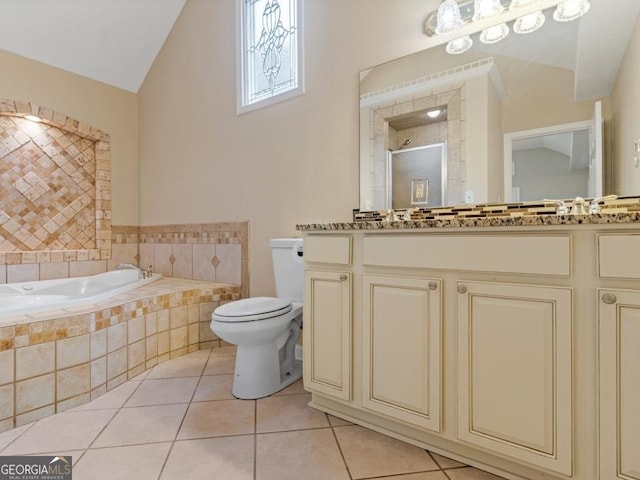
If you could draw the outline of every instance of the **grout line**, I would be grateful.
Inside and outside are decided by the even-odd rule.
[[[338,441],[336,433],[327,413],[325,413],[328,424],[329,422],[329,427],[334,438],[340,454],[350,480],[353,480],[353,476],[345,457],[345,456],[339,441]]]

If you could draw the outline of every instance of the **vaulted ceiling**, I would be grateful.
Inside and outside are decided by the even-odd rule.
[[[0,17],[2,24],[0,31],[0,49],[4,50],[114,86],[136,93],[140,87],[184,5],[186,0],[1,0],[0,5]]]

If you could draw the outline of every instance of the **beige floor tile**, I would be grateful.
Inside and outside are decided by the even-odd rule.
[[[332,415],[328,414],[327,416],[330,423],[332,427],[353,425],[353,423],[343,419],[336,417]]]
[[[227,346],[229,345],[218,348],[212,348],[211,351],[210,356],[212,357],[229,356],[235,356],[237,350],[237,346]]]
[[[334,428],[335,433],[352,476],[356,479],[378,476],[421,472],[439,469],[437,465],[426,451],[419,448],[370,430],[357,426],[346,426]]]
[[[159,364],[151,369],[145,379],[185,377],[198,377],[202,375],[203,369],[207,361],[207,357],[199,356],[192,357],[188,355],[170,361]]]
[[[113,446],[121,446],[154,442],[170,441],[174,439],[187,408],[188,404],[174,404],[168,405],[122,408],[92,445],[93,448]]]
[[[1,451],[15,440],[21,435],[34,425],[36,423],[30,423],[1,433],[0,434],[0,451]]]
[[[254,435],[227,437],[205,439],[177,441],[174,445],[160,480],[194,480],[209,479],[252,480],[254,467]]]
[[[273,396],[257,400],[257,432],[261,433],[294,430],[316,428],[328,427],[329,424],[325,414],[308,406],[311,395],[309,394]]]
[[[410,474],[388,476],[380,477],[376,477],[376,480],[449,480],[446,476],[442,471],[436,471],[432,472],[426,472]]]
[[[191,404],[177,438],[182,439],[189,439],[249,434],[254,433],[255,417],[255,402],[244,400],[222,400],[220,401],[198,402]]]
[[[447,470],[446,472],[450,479],[451,480],[506,480],[502,477],[498,476],[476,469],[472,467],[463,468]]]
[[[33,453],[30,455],[34,455],[41,456],[39,455],[50,456],[67,457],[71,457],[71,465],[75,465],[82,456],[86,450],[69,450],[71,451],[63,452],[60,451],[50,452]]]
[[[41,455],[48,456],[72,456],[72,465],[75,466],[86,450],[74,450],[70,451],[65,451],[43,452],[35,454],[30,454],[39,456]]]
[[[151,379],[145,380],[131,396],[124,406],[128,407],[133,406],[158,405],[177,403],[186,403],[190,402],[199,381],[199,377],[185,377],[183,378]]]
[[[466,465],[457,461],[444,456],[439,455],[433,452],[429,452],[439,466],[443,469],[455,468],[462,467],[466,466]]]
[[[139,386],[142,382],[131,380],[109,391],[103,395],[88,403],[74,408],[72,411],[78,411],[119,408],[122,407],[133,393]]]
[[[115,414],[117,410],[106,410],[75,412],[70,411],[50,416],[40,420],[1,453],[5,455],[25,454],[58,451],[65,451],[85,449],[90,445]]]
[[[232,387],[234,376],[230,374],[228,375],[224,375],[202,376],[198,385],[193,401],[227,400],[230,400],[234,398],[232,394]]]
[[[311,430],[263,434],[257,435],[256,448],[256,480],[301,480],[348,480],[349,476],[341,456],[334,437],[330,429]]]
[[[172,443],[157,443],[146,445],[141,445],[93,449],[89,449],[73,469],[73,478],[97,480],[129,480],[134,478],[138,480],[157,480]]]
[[[275,395],[283,395],[296,394],[307,393],[304,388],[302,379],[300,379],[287,387],[284,389],[276,393]]]
[[[235,367],[235,356],[211,356],[208,362],[203,374],[208,375],[233,374]]]

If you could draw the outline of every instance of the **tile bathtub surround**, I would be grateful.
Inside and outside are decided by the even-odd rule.
[[[273,396],[255,400],[238,400],[231,397],[235,346],[209,350],[201,350],[159,365],[119,386],[96,400],[76,408],[0,434],[0,455],[41,454],[72,455],[74,465],[74,478],[99,480],[127,478],[162,480],[196,480],[207,478],[238,480],[303,479],[308,480],[347,480],[380,478],[403,480],[502,480],[496,476],[315,410],[309,407],[310,394],[305,392],[301,380]]]
[[[25,102],[0,99],[0,191],[4,192],[0,200],[0,265],[17,265],[104,260],[110,258],[111,250],[111,156],[110,136],[104,132],[45,107]],[[27,114],[35,114],[43,118],[41,124],[22,118]]]
[[[240,286],[216,283],[174,279],[161,279],[98,304],[5,319],[6,326],[0,328],[0,432],[23,425],[54,413],[68,410],[98,397],[135,376],[156,365],[203,348],[220,348],[221,341],[209,329],[211,313],[220,304],[240,298]]]

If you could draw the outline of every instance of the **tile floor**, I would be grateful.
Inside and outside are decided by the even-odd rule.
[[[500,478],[320,412],[306,406],[311,396],[303,390],[301,381],[270,397],[256,400],[235,400],[231,394],[235,347],[224,347],[219,349],[199,351],[159,365],[85,405],[0,434],[0,455],[52,454],[73,456],[73,480],[131,479],[142,480],[182,480],[212,478],[228,480],[341,480],[378,478],[404,480],[500,480]]]

